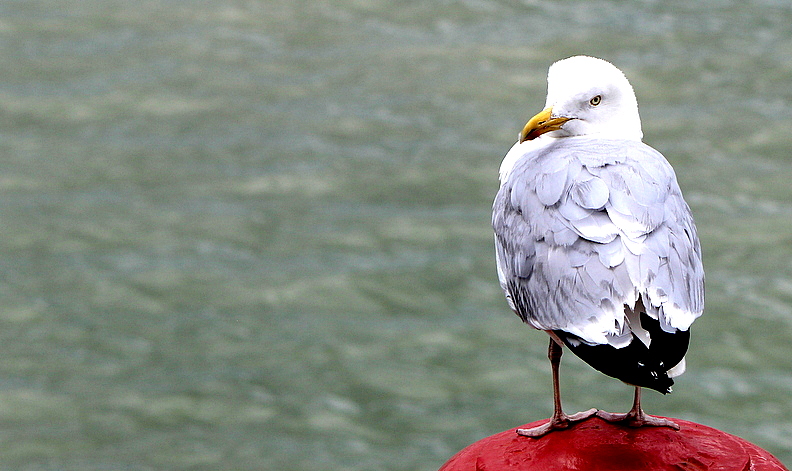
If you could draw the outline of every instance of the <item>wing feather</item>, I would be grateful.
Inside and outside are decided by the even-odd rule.
[[[639,296],[644,298],[647,315],[660,321],[663,330],[686,330],[703,309],[703,271],[700,247],[690,210],[682,198],[673,170],[660,153],[638,141],[607,141],[579,137],[550,140],[545,146],[517,144],[509,153],[501,169],[501,187],[492,206],[499,279],[513,309],[527,322],[538,329],[566,331],[592,344],[622,345],[630,332],[624,306],[633,309]]]

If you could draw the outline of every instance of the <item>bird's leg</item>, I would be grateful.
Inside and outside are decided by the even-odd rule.
[[[597,411],[596,415],[606,421],[614,423],[622,423],[631,427],[656,426],[665,426],[677,430],[680,428],[676,423],[668,419],[659,417],[651,416],[647,414],[642,410],[641,403],[641,387],[636,385],[633,405],[631,410],[627,413],[623,414],[612,413],[603,411]]]
[[[574,414],[570,416],[563,413],[561,403],[559,373],[560,360],[563,352],[561,345],[551,336],[548,352],[548,357],[551,364],[553,384],[554,402],[554,411],[550,421],[539,426],[528,429],[517,429],[516,432],[520,435],[534,438],[538,438],[554,430],[566,429],[576,422],[584,420],[596,414],[598,410],[592,409]]]

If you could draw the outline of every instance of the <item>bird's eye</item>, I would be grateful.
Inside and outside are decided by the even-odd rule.
[[[601,95],[594,96],[596,97],[591,98],[590,102],[589,102],[591,106],[596,106],[600,104],[602,99]]]

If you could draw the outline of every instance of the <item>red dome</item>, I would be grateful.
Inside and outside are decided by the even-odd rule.
[[[538,439],[520,436],[512,429],[485,438],[463,449],[441,467],[439,471],[517,471],[540,470],[544,471],[641,470],[696,471],[700,470],[735,471],[757,471],[788,470],[776,458],[762,449],[738,437],[699,424],[677,419],[672,419],[682,428],[678,431],[665,427],[632,428],[612,424],[594,417],[565,430],[552,432]],[[518,428],[531,428],[548,420],[541,420]]]

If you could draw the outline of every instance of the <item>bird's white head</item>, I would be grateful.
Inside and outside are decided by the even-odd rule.
[[[519,142],[531,140],[543,135],[556,138],[575,136],[594,136],[606,138],[639,140],[643,137],[635,92],[624,74],[612,64],[604,60],[587,56],[575,56],[554,63],[548,70],[548,88],[545,109],[530,120],[520,134]]]

